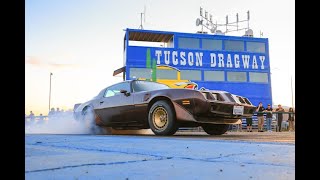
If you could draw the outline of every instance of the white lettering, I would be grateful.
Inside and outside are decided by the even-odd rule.
[[[172,54],[172,61],[173,65],[178,65],[178,59],[176,58],[178,55],[177,51],[173,51]]]
[[[194,59],[193,54],[194,53],[190,52],[188,54],[188,62],[189,66],[193,66],[194,62]]]
[[[248,55],[242,55],[242,60],[244,68],[249,68],[249,62],[250,56]]]
[[[160,65],[161,64],[177,66],[187,66],[185,65],[192,66],[202,67],[204,65],[209,65],[205,63],[210,63],[210,67],[224,67],[228,68],[259,69],[265,69],[265,64],[266,57],[262,55],[262,56],[244,54],[242,55],[237,54],[219,53],[212,52],[208,55],[210,55],[210,62],[206,62],[209,60],[207,56],[206,52],[189,52],[181,51],[159,50],[155,50],[155,56],[156,64]],[[252,61],[250,61],[251,59],[252,57]],[[239,59],[242,58],[242,60]],[[225,58],[226,55],[226,60]],[[171,60],[172,57],[172,62]]]
[[[240,64],[239,55],[237,54],[234,55],[234,60],[235,68],[240,68]]]
[[[181,60],[180,59],[180,64],[184,66],[186,65],[185,52],[180,52],[180,56]]]
[[[264,69],[264,64],[265,56],[259,56],[259,58],[261,62],[261,69]]]
[[[233,67],[231,59],[231,55],[229,53],[227,56],[227,65],[226,66],[230,68],[232,68]]]
[[[224,55],[222,54],[218,54],[218,60],[219,58],[218,67],[224,67]]]
[[[201,51],[200,53],[196,52],[196,66],[202,66],[202,60],[203,54]]]
[[[257,60],[256,61],[256,57],[254,54],[253,58],[252,69],[258,69]]]
[[[164,51],[164,55],[165,59],[164,57],[165,64],[167,64],[167,66],[170,62],[170,51]]]
[[[211,62],[210,65],[212,67],[216,67],[216,54],[214,53],[210,53]]]
[[[160,64],[160,56],[162,55],[162,51],[160,50],[156,50],[155,53],[157,57],[157,64]]]

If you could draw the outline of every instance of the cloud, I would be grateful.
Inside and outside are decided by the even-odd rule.
[[[37,66],[39,66],[43,65],[43,64],[39,58],[34,56],[29,56],[25,57],[25,64],[29,64]]]
[[[26,56],[25,59],[25,64],[27,64],[38,67],[44,68],[55,69],[53,70],[60,69],[64,69],[73,68],[71,69],[77,68],[81,68],[81,65],[77,64],[73,64],[55,63],[51,62],[46,59],[48,58],[42,58],[34,56]]]
[[[82,66],[75,64],[62,64],[52,63],[47,64],[52,67],[57,69],[66,68],[78,68]]]

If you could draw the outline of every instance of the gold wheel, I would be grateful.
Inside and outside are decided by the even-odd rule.
[[[168,114],[166,109],[162,107],[158,107],[154,110],[153,115],[153,122],[154,128],[155,126],[158,130],[162,130],[161,131],[167,128],[168,124]]]

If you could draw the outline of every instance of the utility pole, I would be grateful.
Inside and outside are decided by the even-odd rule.
[[[140,21],[141,19],[141,23],[139,27],[139,28],[143,29],[142,20],[143,13],[140,13],[141,16]]]
[[[49,94],[49,111],[50,113],[50,109],[51,95],[51,76],[53,75],[50,71],[50,81]]]
[[[293,91],[292,78],[292,74],[291,77],[291,87],[292,101],[292,108],[294,107],[294,103],[293,96],[294,98]]]

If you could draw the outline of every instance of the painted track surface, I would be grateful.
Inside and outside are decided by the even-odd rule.
[[[253,140],[241,141],[235,140],[228,131],[228,134],[221,136],[206,136],[199,134],[194,136],[186,135],[191,133],[178,133],[177,136],[165,137],[161,137],[149,135],[72,135],[26,134],[25,141],[25,179],[125,179],[163,179],[295,179],[295,147],[294,143],[263,142],[257,142]]]
[[[192,136],[191,137],[190,132],[178,132],[177,135],[185,137],[189,136],[192,138],[196,138],[194,137],[205,139],[230,140],[236,141],[253,142],[273,142],[286,143],[295,144],[295,132],[290,132],[286,131],[280,132],[256,132],[258,131],[250,132],[245,132],[247,131],[239,132],[233,131],[229,131],[225,134],[221,136],[208,136],[206,133],[202,132],[191,132]]]

